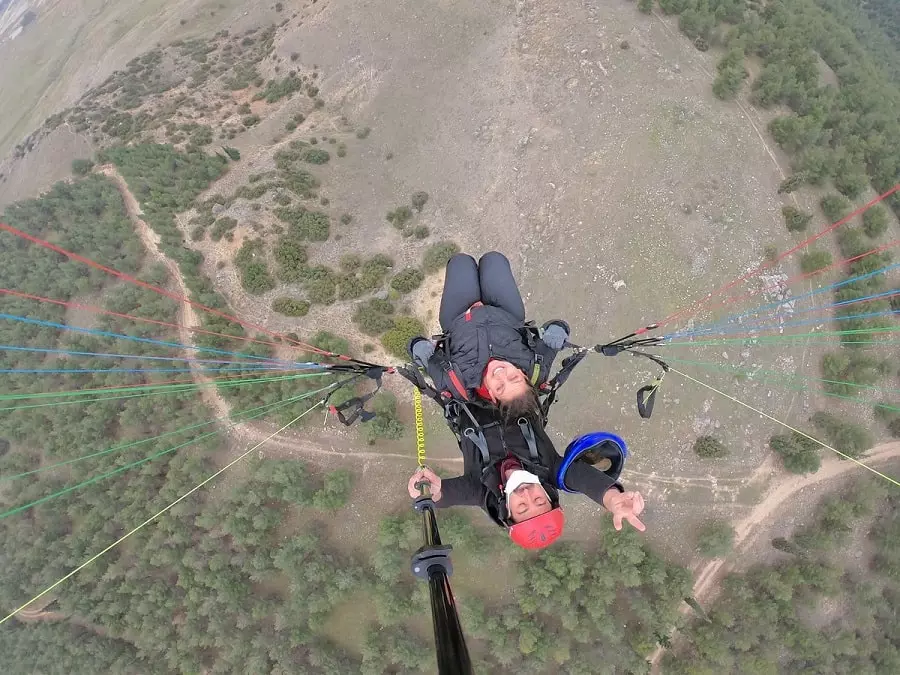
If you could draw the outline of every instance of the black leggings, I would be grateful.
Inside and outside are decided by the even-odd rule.
[[[439,315],[442,330],[446,332],[453,321],[477,302],[498,307],[508,312],[521,321],[525,322],[525,313],[524,304],[511,270],[508,259],[501,253],[495,251],[487,253],[476,263],[474,258],[466,254],[457,254],[448,262]]]

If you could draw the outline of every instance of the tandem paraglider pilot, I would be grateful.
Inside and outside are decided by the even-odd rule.
[[[448,262],[439,316],[442,334],[431,339],[419,337],[410,341],[409,354],[418,370],[404,374],[443,408],[447,422],[457,438],[464,461],[464,475],[443,480],[429,468],[420,468],[408,481],[409,496],[419,497],[419,483],[428,483],[436,507],[479,506],[498,525],[508,531],[512,541],[525,548],[542,548],[554,542],[563,532],[565,518],[559,503],[559,492],[581,493],[610,511],[616,531],[626,523],[643,532],[646,528],[639,518],[645,504],[640,493],[627,490],[617,481],[628,453],[626,443],[613,433],[593,432],[576,438],[561,457],[546,433],[547,414],[559,387],[568,375],[566,362],[554,378],[548,378],[558,352],[568,345],[569,327],[564,320],[552,320],[539,327],[526,320],[524,304],[506,256],[492,251],[478,260],[460,253]]]

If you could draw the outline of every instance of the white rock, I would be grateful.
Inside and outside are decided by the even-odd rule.
[[[626,288],[626,284],[623,280],[619,280],[615,282],[614,282],[613,286],[616,291],[618,291]]]

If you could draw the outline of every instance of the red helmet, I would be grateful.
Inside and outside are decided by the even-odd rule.
[[[551,545],[562,533],[564,526],[565,518],[561,508],[557,507],[548,512],[513,525],[509,529],[510,537],[515,544],[527,549],[540,549]]]

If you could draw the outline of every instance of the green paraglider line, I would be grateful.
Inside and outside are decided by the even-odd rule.
[[[851,382],[832,380],[803,376],[787,375],[770,371],[754,370],[732,366],[723,366],[714,363],[679,359],[667,357],[667,362],[698,366],[710,370],[731,374],[744,373],[750,376],[761,373],[768,374],[775,377],[786,378],[804,379],[824,383],[829,383],[857,387],[871,388],[878,392],[895,393],[900,393],[898,390],[885,390],[869,385],[861,385]],[[817,393],[827,396],[864,404],[894,411],[900,412],[900,407],[876,402],[861,398],[822,391]],[[760,382],[784,388],[789,390],[809,392],[811,387],[800,385],[792,386],[784,383],[770,382],[764,379]]]
[[[102,401],[118,400],[143,397],[193,392],[197,390],[198,385],[175,385],[172,390],[162,391],[155,391],[119,396],[105,397],[71,401],[61,401],[49,403],[35,404],[0,408],[0,412],[67,405],[80,404]],[[259,383],[292,380],[314,377],[320,377],[327,374],[327,372],[319,372],[276,378],[266,378],[226,383],[214,383],[219,387],[233,387]]]
[[[749,346],[763,342],[789,342],[795,340],[800,340],[812,337],[827,337],[849,335],[894,332],[900,332],[900,327],[887,327],[883,328],[857,329],[840,331],[821,331],[791,334],[782,336],[735,337],[706,340],[685,340],[661,342],[653,346],[696,346],[730,344],[745,344]],[[897,344],[897,342],[879,341],[870,341],[875,344]],[[848,344],[848,342],[841,341],[841,344]],[[869,343],[869,341],[863,341],[862,343]]]
[[[300,375],[292,375],[262,378],[228,379],[218,379],[200,383],[187,381],[176,384],[155,384],[151,383],[116,387],[103,390],[104,394],[124,393],[140,391],[182,391],[196,388],[214,386],[233,386],[251,383],[258,383],[273,382],[324,375],[328,371],[320,371],[312,374],[307,371]],[[90,391],[76,390],[22,394],[14,394],[0,395],[0,401],[15,400],[24,400],[48,398],[87,396],[94,394],[101,390],[94,389]],[[1,411],[7,408],[0,408]]]
[[[141,465],[204,439],[219,434],[221,430],[217,429],[175,446],[161,451],[113,470],[55,492],[38,499],[14,508],[0,514],[0,519],[20,513],[30,508],[77,490]],[[335,386],[336,382],[326,387],[268,406],[268,409],[250,416],[245,419],[254,419],[325,391]],[[227,428],[232,428],[245,420],[232,422]]]

